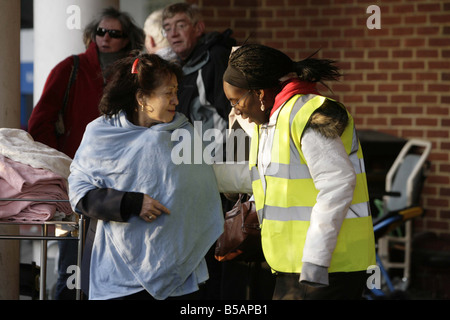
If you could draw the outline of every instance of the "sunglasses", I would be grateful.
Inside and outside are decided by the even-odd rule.
[[[116,38],[114,39],[120,38],[124,38],[125,36],[122,31],[118,30],[112,30],[98,27],[96,31],[96,35],[101,37],[105,36],[106,33],[108,33],[111,38]]]

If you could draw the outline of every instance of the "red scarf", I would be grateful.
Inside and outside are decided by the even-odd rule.
[[[297,78],[292,78],[282,83],[282,88],[279,94],[275,98],[274,106],[271,111],[270,116],[281,106],[293,96],[297,94],[315,94],[320,95],[316,88],[316,83],[312,82],[301,81]]]

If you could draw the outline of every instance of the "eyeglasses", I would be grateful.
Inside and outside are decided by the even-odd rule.
[[[231,107],[233,108],[239,104],[251,91],[250,90],[242,96],[241,97],[237,102],[233,104],[234,103],[231,103]]]
[[[172,25],[164,25],[161,31],[163,36],[166,37],[170,32],[177,31],[183,31],[193,24],[184,21],[180,21]]]
[[[106,33],[108,33],[111,38],[115,38],[116,39],[120,38],[124,38],[125,36],[122,31],[118,30],[117,30],[102,28],[98,27],[96,31],[96,35],[101,37],[105,36]]]

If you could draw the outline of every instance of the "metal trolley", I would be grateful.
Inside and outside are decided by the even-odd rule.
[[[80,274],[82,254],[83,254],[85,229],[85,220],[82,214],[72,213],[76,215],[77,221],[26,221],[0,220],[0,225],[39,226],[41,229],[40,235],[22,235],[19,230],[19,234],[0,234],[0,240],[41,240],[40,262],[41,260],[39,283],[39,300],[46,300],[47,255],[47,242],[52,240],[63,241],[78,241],[77,266],[78,267],[76,277],[76,300],[82,300],[82,293],[80,287]],[[51,202],[68,202],[68,200],[25,199],[7,198],[0,198],[0,201],[28,201]],[[69,236],[61,235],[61,231],[69,231]]]

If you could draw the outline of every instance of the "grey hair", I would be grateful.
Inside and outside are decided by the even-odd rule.
[[[166,19],[171,18],[177,14],[180,13],[185,13],[190,20],[192,24],[195,24],[200,21],[203,21],[203,17],[199,8],[198,5],[181,2],[182,3],[177,3],[166,6],[163,11],[162,22]]]

